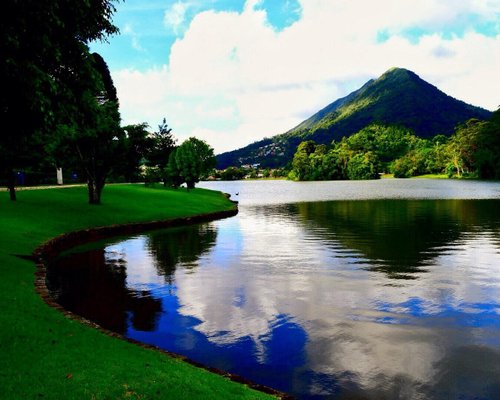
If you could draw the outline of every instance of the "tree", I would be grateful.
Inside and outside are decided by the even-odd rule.
[[[311,167],[310,160],[309,156],[315,152],[316,148],[316,143],[310,140],[308,141],[304,141],[299,144],[293,158],[292,165],[292,171],[295,176],[297,180],[308,180],[311,172]]]
[[[0,52],[2,56],[0,67],[0,84],[2,88],[0,95],[0,123],[3,130],[0,141],[3,160],[2,171],[7,178],[12,200],[16,199],[13,175],[14,168],[22,168],[34,160],[27,155],[34,152],[32,146],[37,143],[47,142],[47,138],[56,130],[56,126],[78,107],[79,94],[75,96],[73,83],[87,63],[88,53],[87,42],[94,40],[103,40],[106,36],[117,32],[117,28],[110,21],[115,10],[112,0],[91,0],[83,2],[73,2],[66,0],[43,1],[35,0],[5,0],[2,4],[2,22],[0,26]]]
[[[381,163],[384,170],[387,170],[390,162],[402,156],[417,145],[418,140],[412,131],[403,127],[377,124],[371,124],[348,138],[347,141],[349,148],[356,153],[360,152],[364,153],[369,152],[376,154]]]
[[[176,139],[173,136],[171,128],[168,128],[165,117],[162,122],[158,127],[158,131],[154,132],[150,135],[150,148],[147,156],[148,162],[147,164],[151,167],[155,167],[160,171],[165,171],[165,167],[167,166],[170,154],[175,148]],[[165,187],[167,184],[167,180],[165,176],[161,176]]]
[[[108,174],[123,151],[123,139],[124,133],[120,126],[120,115],[118,109],[118,100],[108,67],[99,54],[94,52],[93,56],[97,73],[95,98],[98,107],[93,106],[94,118],[90,117],[84,124],[84,128],[80,130],[80,136],[76,141],[76,149],[87,178],[89,204],[100,204],[102,191]]]
[[[176,158],[177,156],[177,149],[174,149],[169,156],[167,165],[162,175],[168,184],[174,188],[178,188],[183,182],[183,180],[181,176],[181,172],[177,164]]]
[[[425,173],[441,173],[445,172],[448,160],[447,145],[449,138],[443,135],[437,135],[427,142],[429,146],[423,155],[425,168]]]
[[[196,183],[198,182],[203,174],[207,174],[216,166],[216,161],[213,149],[205,141],[192,137],[185,141],[177,148],[175,158],[177,167],[184,182],[186,182],[188,188],[194,188]]]
[[[425,159],[422,155],[424,154],[416,150],[411,150],[406,154],[402,157],[394,161],[392,165],[392,170],[394,177],[399,178],[407,178],[425,173]]]
[[[77,130],[78,134],[74,142],[80,165],[87,179],[89,204],[100,204],[102,191],[108,174],[123,152],[123,141],[124,133],[120,126],[120,115],[118,109],[118,100],[108,67],[100,55],[95,52],[92,56],[97,74],[95,78],[95,86],[92,91],[93,97],[88,99],[88,108]]]
[[[80,72],[74,83],[73,92],[78,100],[78,107],[69,114],[64,122],[58,125],[50,147],[53,156],[57,164],[64,164],[75,169],[86,178],[88,190],[88,200],[90,204],[100,204],[102,191],[107,177],[110,172],[121,160],[124,149],[124,132],[120,127],[120,115],[118,109],[118,100],[108,67],[100,55],[96,53],[88,56],[88,64]]]
[[[347,167],[347,175],[348,179],[352,180],[373,179],[379,179],[379,164],[378,157],[372,152],[367,152],[365,153],[358,153],[353,156],[349,161]]]
[[[118,179],[122,178],[125,182],[136,182],[140,180],[141,166],[145,163],[145,159],[151,146],[151,139],[149,136],[148,127],[148,123],[142,123],[140,124],[130,125],[123,127],[124,132],[122,149],[123,147],[123,152],[121,157],[114,169],[114,178]]]
[[[478,133],[477,142],[477,149],[474,155],[476,161],[476,165],[479,177],[486,179],[500,179],[500,107],[493,114],[490,120],[482,127]]]
[[[238,180],[243,179],[246,174],[245,170],[241,168],[233,167],[229,167],[222,171],[220,175],[221,180],[229,181],[230,180]]]
[[[478,141],[479,133],[486,127],[486,122],[475,119],[471,119],[466,122],[458,126],[455,133],[448,142],[447,149],[450,162],[450,170],[454,170],[457,176],[460,177],[465,174],[472,174],[476,172],[475,157],[478,150]]]

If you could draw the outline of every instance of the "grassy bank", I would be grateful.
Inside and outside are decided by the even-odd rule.
[[[46,305],[35,292],[34,283],[35,263],[18,256],[28,256],[43,242],[62,233],[89,227],[172,218],[229,209],[234,206],[221,194],[200,189],[194,191],[151,189],[135,185],[119,185],[105,187],[102,206],[86,205],[86,189],[81,187],[24,191],[18,194],[18,202],[9,202],[7,193],[0,192],[0,303],[3,307],[0,316],[0,398],[13,399],[97,399],[204,398],[269,398],[267,396],[183,362],[108,336],[96,330],[66,318],[62,314]]]
[[[424,175],[420,175],[409,178],[407,179],[450,179],[449,175],[443,174],[426,174]],[[395,175],[391,174],[383,174],[380,179],[393,179]]]
[[[452,179],[446,174],[427,174],[423,175],[420,175],[412,177],[411,179]]]

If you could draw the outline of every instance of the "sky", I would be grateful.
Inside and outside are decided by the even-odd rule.
[[[117,4],[113,22],[121,31],[104,42],[90,43],[90,49],[101,54],[108,64],[118,93],[123,125],[146,122],[155,131],[164,117],[179,143],[192,136],[205,140],[219,153],[239,148],[258,140],[288,131],[325,106],[357,89],[368,80],[379,76],[391,67],[407,68],[453,97],[493,111],[500,107],[500,0],[160,0],[126,0]]]

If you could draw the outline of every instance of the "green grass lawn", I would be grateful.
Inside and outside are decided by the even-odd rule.
[[[425,175],[420,175],[412,177],[412,179],[450,179],[450,177],[446,174],[423,174]]]
[[[428,179],[451,179],[445,174],[426,174],[424,175],[420,175],[409,178],[407,179],[423,179],[421,178]],[[391,174],[383,174],[380,179],[393,179],[395,175]]]
[[[84,228],[122,223],[150,221],[230,209],[234,205],[219,193],[198,189],[188,192],[182,190],[152,189],[137,185],[114,185],[105,187],[101,206],[87,205],[86,188],[79,187],[22,191],[18,193],[18,202],[10,202],[7,192],[0,192],[0,303],[2,307],[0,314],[0,398],[11,399],[180,399],[241,398],[256,399],[270,397],[249,388],[167,356],[106,335],[97,330],[65,317],[59,312],[45,304],[34,290],[35,263],[17,256],[28,256],[43,242],[62,233]]]

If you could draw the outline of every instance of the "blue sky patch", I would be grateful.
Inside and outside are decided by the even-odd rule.
[[[379,43],[383,43],[389,40],[390,36],[391,36],[388,30],[386,29],[385,29],[377,32],[376,42]]]
[[[210,10],[242,13],[245,2],[244,0],[192,0],[188,1],[180,0],[126,0],[128,1],[116,3],[117,11],[114,15],[113,22],[120,30],[120,34],[109,37],[107,43],[94,42],[90,44],[91,51],[106,55],[106,60],[111,70],[118,70],[128,68],[144,71],[153,67],[164,65],[168,63],[171,48],[177,39],[181,38],[195,16],[201,12]],[[179,25],[173,27],[164,14],[174,9],[178,11]],[[174,16],[171,22],[176,21]]]
[[[265,10],[267,14],[267,18],[270,25],[277,31],[281,31],[287,27],[290,26],[301,18],[302,12],[301,6],[298,0],[262,0],[256,8]]]

